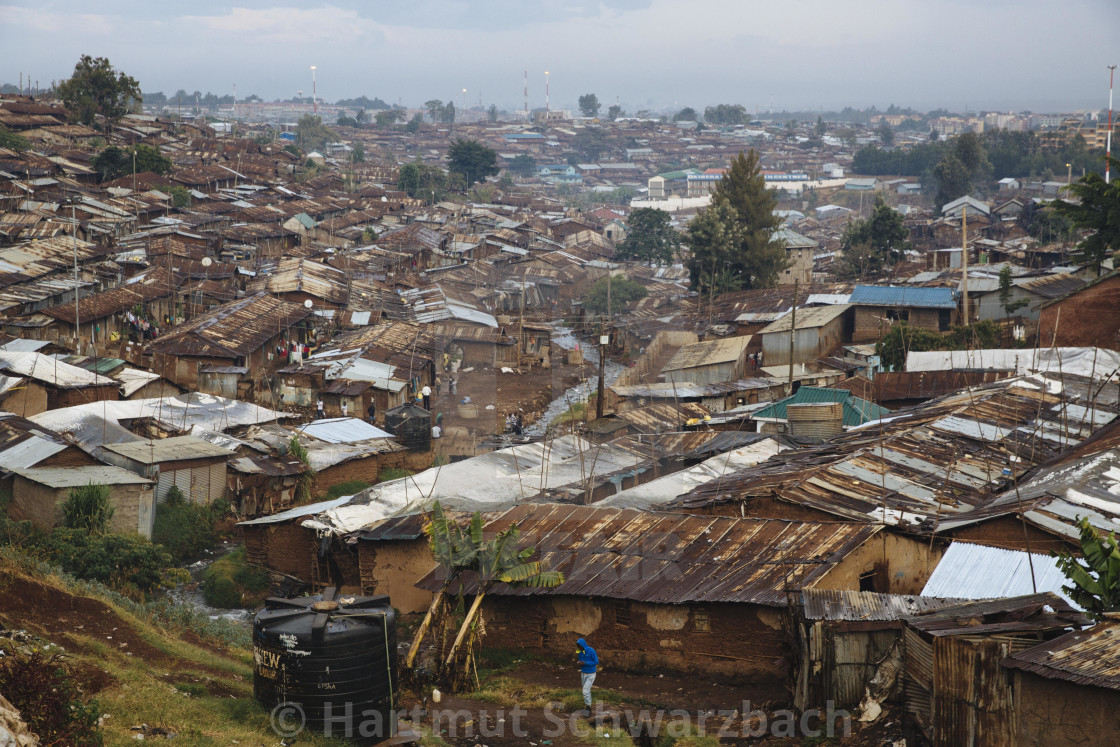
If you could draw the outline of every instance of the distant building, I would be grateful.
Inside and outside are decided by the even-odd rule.
[[[789,265],[778,278],[778,285],[790,285],[796,282],[807,287],[812,281],[812,275],[814,260],[814,253],[819,246],[819,242],[804,236],[788,228],[783,227],[774,232],[771,237],[772,242],[781,241],[785,244],[786,254]]]

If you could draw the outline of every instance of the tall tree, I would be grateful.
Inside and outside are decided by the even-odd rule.
[[[1077,246],[1077,259],[1093,268],[1099,277],[1105,260],[1120,249],[1120,178],[1115,182],[1108,183],[1098,174],[1090,172],[1067,190],[1078,202],[1062,200],[1055,201],[1054,206],[1058,213],[1066,217],[1077,227],[1091,232]],[[1120,161],[1110,157],[1109,162],[1113,170],[1120,170]]]
[[[760,167],[757,152],[752,148],[746,155],[742,151],[732,160],[729,168],[712,192],[712,204],[725,199],[734,210],[741,235],[741,243],[729,271],[738,278],[741,288],[771,287],[776,284],[780,272],[788,265],[784,245],[778,241],[773,241],[773,234],[780,224],[780,219],[774,212],[778,202],[773,192],[767,189]]]
[[[1001,270],[999,274],[999,287],[998,296],[1000,304],[1008,318],[1016,311],[1029,303],[1029,298],[1024,297],[1017,300],[1012,300],[1013,287],[1012,280],[1012,274],[1010,265],[1005,265]]]
[[[496,152],[492,149],[475,140],[457,139],[452,144],[449,150],[449,170],[453,173],[461,174],[467,187],[477,182],[484,181],[488,176],[497,175],[499,170],[496,164],[497,158]]]
[[[443,199],[448,189],[448,175],[444,170],[436,166],[415,162],[402,166],[399,172],[398,187],[412,198],[427,201],[435,202]]]
[[[933,169],[933,176],[937,185],[935,200],[938,206],[942,206],[969,193],[973,185],[970,171],[960,159],[953,153],[949,151]]]
[[[713,199],[712,204],[701,210],[689,224],[685,242],[691,250],[685,264],[689,268],[691,288],[703,294],[735,290],[742,288],[742,278],[738,272],[733,273],[731,268],[740,266],[738,258],[743,242],[743,236],[737,212],[726,198]]]
[[[337,138],[336,133],[324,125],[320,116],[309,114],[303,114],[297,122],[297,137],[302,148],[306,151],[322,149],[328,143]]]
[[[607,116],[609,120],[614,121],[626,114],[618,104],[613,104],[608,108],[608,112]]]
[[[685,107],[678,112],[673,118],[673,121],[697,121],[699,117],[695,109],[691,107]]]
[[[585,127],[578,132],[572,141],[572,146],[584,161],[592,163],[596,161],[603,152],[611,148],[611,143],[604,130],[599,127]]]
[[[632,259],[651,264],[671,264],[680,246],[680,237],[677,231],[672,227],[670,213],[654,208],[640,208],[633,211],[626,221],[629,232],[628,236],[617,246],[616,259]]]
[[[519,154],[512,159],[508,165],[508,170],[523,177],[529,176],[536,172],[537,166],[535,159],[531,156],[526,154]]]
[[[170,172],[173,165],[170,159],[162,155],[157,148],[139,143],[134,149],[123,149],[113,146],[102,151],[92,159],[91,166],[97,171],[100,181],[109,181],[133,173],[134,162],[136,173],[151,172],[159,174],[166,174]],[[135,152],[135,161],[132,159]]]
[[[844,256],[840,272],[850,277],[863,277],[867,274],[878,274],[886,264],[896,264],[910,246],[909,231],[905,228],[902,215],[888,205],[882,194],[877,194],[873,208],[868,218],[849,222],[842,233],[841,246]]]
[[[56,92],[77,121],[95,127],[98,114],[104,118],[104,132],[109,133],[113,125],[127,113],[135,102],[141,101],[142,97],[139,83],[133,78],[114,69],[109,60],[103,57],[93,58],[89,55],[82,55],[75,67],[72,77],[58,84]]]
[[[720,105],[706,107],[704,114],[704,122],[711,124],[724,124],[729,125],[744,124],[749,119],[745,108],[741,105],[737,105],[719,104]]]
[[[881,121],[875,132],[878,136],[883,144],[888,147],[894,145],[894,131],[889,124],[884,120]]]
[[[443,102],[437,99],[426,101],[423,107],[427,110],[432,123],[436,123],[444,121],[444,109]]]
[[[601,106],[596,94],[592,93],[579,96],[578,105],[581,112],[585,117],[597,117]]]

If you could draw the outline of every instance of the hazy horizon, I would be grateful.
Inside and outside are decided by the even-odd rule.
[[[179,88],[243,97],[254,93],[267,101],[312,95],[311,65],[316,65],[318,98],[329,101],[366,95],[413,108],[434,97],[467,104],[522,109],[525,70],[529,71],[529,107],[545,105],[545,70],[549,70],[551,107],[574,110],[580,94],[595,93],[605,109],[616,101],[628,112],[730,103],[759,111],[801,111],[895,106],[955,111],[1097,111],[1108,106],[1108,70],[1120,53],[1109,45],[1120,26],[1120,4],[1106,0],[1072,0],[1059,6],[1040,0],[969,2],[962,0],[861,0],[844,4],[819,0],[761,4],[734,0],[541,0],[535,4],[511,0],[416,0],[410,3],[345,0],[310,7],[285,0],[245,1],[235,7],[203,0],[170,12],[163,4],[105,0],[94,5],[67,0],[32,5],[26,0],[1,0],[0,5],[0,80],[17,84],[21,72],[42,87],[69,77],[80,54],[108,57],[115,67],[138,79],[144,91],[173,95]]]

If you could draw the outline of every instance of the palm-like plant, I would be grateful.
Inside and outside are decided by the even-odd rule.
[[[1057,553],[1057,564],[1071,583],[1062,589],[1093,618],[1098,619],[1105,613],[1120,611],[1120,545],[1114,532],[1104,536],[1084,518],[1078,520],[1082,558],[1075,557],[1067,549]]]
[[[412,667],[421,642],[434,621],[448,613],[447,595],[457,583],[460,600],[464,591],[463,574],[469,571],[476,573],[477,585],[474,599],[445,658],[439,663],[445,669],[450,667],[464,640],[470,634],[464,665],[470,662],[481,631],[478,612],[487,593],[497,584],[543,588],[556,587],[565,581],[562,573],[545,569],[540,561],[531,559],[536,552],[534,547],[519,547],[520,530],[516,525],[509,527],[490,538],[484,537],[482,515],[476,511],[466,527],[449,520],[437,500],[432,507],[432,517],[425,529],[433,556],[443,572],[443,583],[416,633],[405,663],[406,667]]]

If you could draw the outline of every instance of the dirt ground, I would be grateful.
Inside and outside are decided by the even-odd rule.
[[[811,716],[806,728],[821,731],[820,736],[800,732],[799,720],[782,712],[788,707],[786,690],[778,684],[728,685],[674,674],[642,675],[607,670],[599,672],[592,694],[610,705],[598,705],[602,726],[596,730],[599,740],[587,733],[588,724],[583,714],[574,714],[558,699],[546,708],[527,708],[514,715],[512,703],[498,703],[477,694],[443,695],[439,704],[405,699],[406,707],[426,706],[420,721],[452,746],[553,745],[557,747],[610,743],[602,736],[611,726],[617,726],[639,746],[656,743],[642,736],[644,720],[647,728],[662,714],[661,731],[680,730],[685,722],[697,727],[703,718],[703,733],[719,737],[720,745],[800,745],[808,743],[840,744],[850,747],[876,747],[893,744],[902,738],[901,716],[897,708],[888,708],[874,724],[862,724],[852,717],[848,736],[844,736],[844,720],[837,720],[834,739],[829,739],[822,720]],[[579,676],[575,667],[536,659],[520,663],[500,673],[512,680],[557,691],[579,690]],[[489,691],[484,680],[483,692]]]

